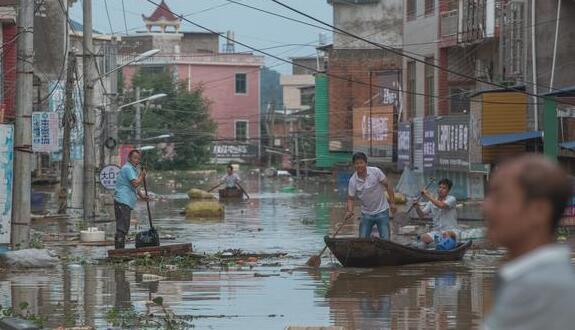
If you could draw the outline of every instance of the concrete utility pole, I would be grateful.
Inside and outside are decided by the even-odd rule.
[[[83,109],[84,121],[84,156],[83,197],[84,219],[92,224],[95,219],[95,168],[96,164],[94,142],[94,125],[95,121],[94,106],[94,94],[95,66],[93,49],[92,26],[92,0],[83,0],[83,63],[84,85],[84,105]]]
[[[70,184],[69,177],[70,162],[71,134],[72,124],[74,124],[74,116],[75,104],[74,100],[75,82],[74,76],[76,64],[76,58],[75,53],[69,52],[68,56],[67,71],[67,76],[65,88],[65,100],[63,122],[64,126],[63,139],[63,144],[60,181],[61,183],[61,197],[62,199],[59,204],[59,209],[58,213],[65,214],[67,209],[67,196]]]
[[[135,106],[135,133],[136,147],[139,148],[141,147],[141,108],[142,104],[140,103],[136,103]],[[140,87],[136,87],[135,92],[135,101],[140,100],[140,97],[141,91]]]
[[[33,46],[34,0],[19,0],[18,5],[17,29],[19,37],[17,43],[17,66],[16,117],[14,147],[15,151],[14,162],[13,207],[11,229],[11,242],[13,246],[27,247],[29,240],[29,230],[31,211],[31,161],[32,153],[31,149],[32,139],[31,125],[33,84],[33,69],[34,51]]]

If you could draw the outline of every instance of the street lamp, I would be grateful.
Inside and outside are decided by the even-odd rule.
[[[137,56],[133,59],[109,71],[101,75],[95,79],[93,80],[98,80],[109,75],[110,74],[117,71],[126,66],[131,64],[140,62],[159,53],[161,51],[158,49],[154,49],[147,51]]]
[[[153,137],[152,137],[141,139],[141,141],[146,141],[157,140],[169,138],[173,137],[175,135],[172,133],[168,133],[170,134],[165,134]]]
[[[125,104],[119,107],[118,106],[118,111],[124,108],[134,105],[146,102],[148,102],[162,98],[166,96],[167,96],[167,94],[161,93],[160,94],[156,94],[145,98],[134,101],[130,103]]]
[[[155,149],[156,147],[151,145],[147,145],[145,146],[144,146],[137,148],[137,150],[142,151],[147,151]]]

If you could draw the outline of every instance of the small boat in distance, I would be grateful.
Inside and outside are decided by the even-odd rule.
[[[243,196],[243,191],[239,189],[221,189],[217,192],[219,193],[219,198],[220,200],[225,199],[241,199]]]

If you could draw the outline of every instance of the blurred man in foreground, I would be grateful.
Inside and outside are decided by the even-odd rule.
[[[484,329],[572,329],[575,325],[575,272],[570,260],[570,249],[555,242],[556,230],[572,191],[573,183],[565,172],[552,162],[539,156],[529,155],[506,162],[496,170],[490,181],[489,190],[483,208],[488,228],[487,235],[491,241],[506,248],[508,252],[508,260],[500,269],[495,280],[495,302],[490,314],[483,325]]]

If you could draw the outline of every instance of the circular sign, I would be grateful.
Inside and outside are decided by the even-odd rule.
[[[120,167],[116,165],[106,165],[100,172],[99,177],[100,179],[100,183],[107,189],[111,190],[115,189],[116,181],[119,175],[120,171]]]

